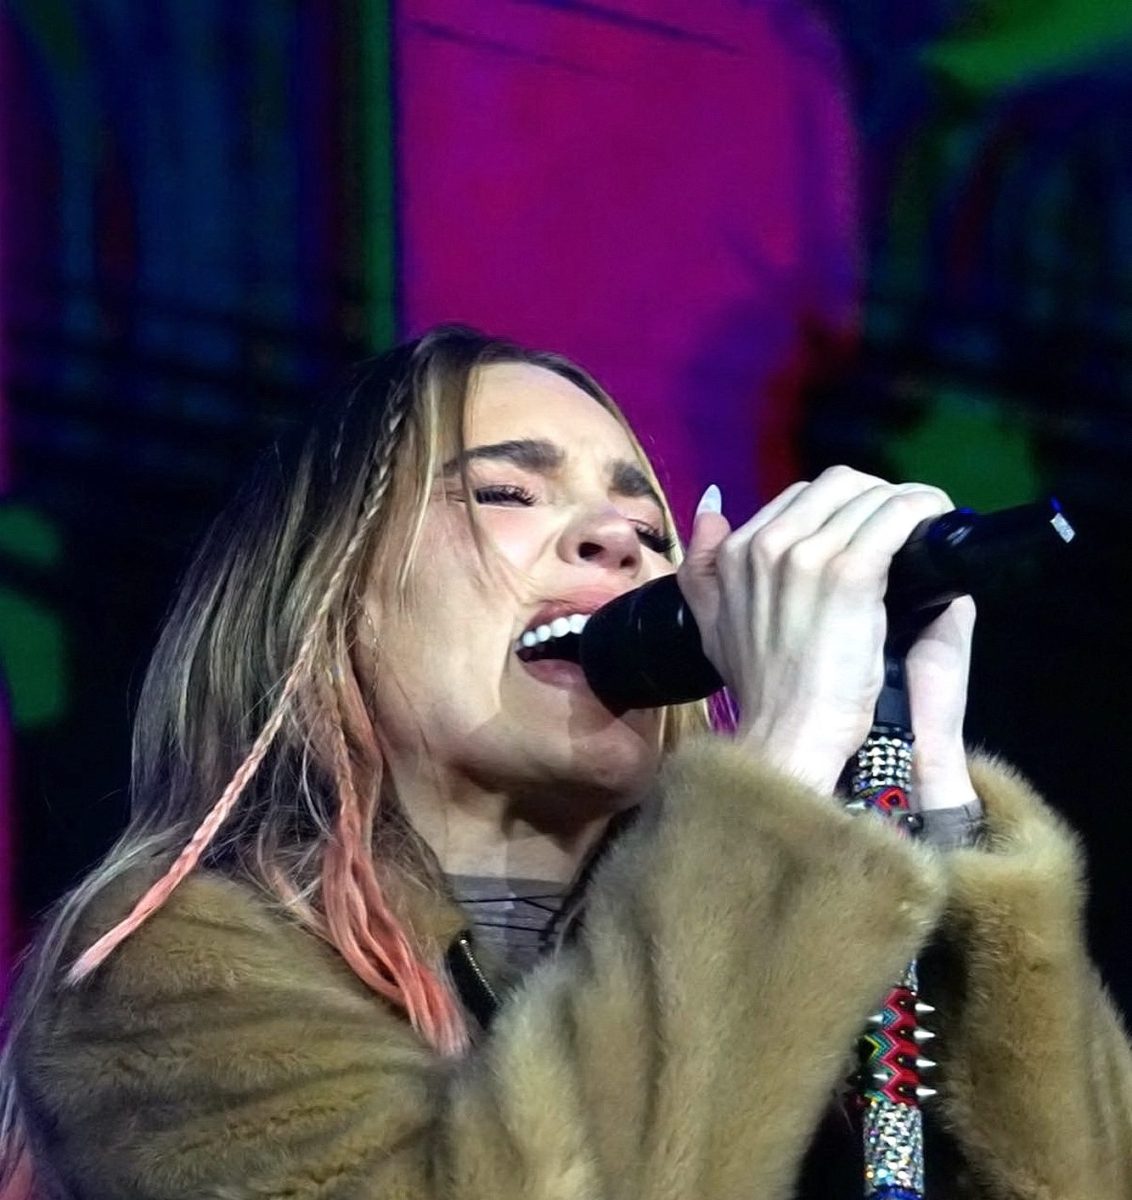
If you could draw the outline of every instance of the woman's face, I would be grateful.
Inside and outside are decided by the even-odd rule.
[[[660,718],[657,710],[635,710],[615,718],[591,692],[578,665],[560,660],[526,661],[516,651],[524,632],[564,615],[589,613],[616,596],[673,569],[666,557],[663,514],[624,430],[613,416],[574,384],[546,369],[518,363],[486,366],[476,374],[466,424],[466,469],[488,551],[482,559],[472,537],[457,463],[449,456],[446,471],[436,479],[405,607],[383,598],[377,584],[367,602],[378,641],[374,686],[379,731],[393,762],[473,792],[501,793],[552,821],[584,820],[629,801],[654,773],[659,753]]]

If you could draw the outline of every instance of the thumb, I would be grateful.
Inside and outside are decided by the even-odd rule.
[[[716,559],[718,548],[731,532],[730,524],[721,512],[721,497],[719,488],[713,484],[706,490],[697,507],[692,530],[678,574],[679,585],[698,619],[713,614],[718,605],[718,593]]]

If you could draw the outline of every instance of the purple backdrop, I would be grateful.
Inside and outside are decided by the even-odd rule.
[[[826,26],[799,4],[744,5],[731,0],[619,0],[605,4],[527,0],[487,5],[456,0],[406,0],[397,6],[396,44],[402,316],[409,333],[441,320],[460,320],[574,357],[595,373],[625,407],[661,467],[682,522],[708,481],[723,486],[726,510],[735,521],[796,476],[792,439],[798,391],[814,364],[814,347],[852,337],[858,289],[856,149],[841,61]]]

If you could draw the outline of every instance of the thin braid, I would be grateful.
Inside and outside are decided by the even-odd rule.
[[[378,442],[380,449],[372,471],[372,481],[355,530],[331,576],[274,709],[240,767],[168,871],[145,892],[128,915],[83,952],[68,969],[66,983],[75,984],[90,974],[133,932],[159,910],[178,885],[191,873],[262,763],[284,721],[290,703],[304,677],[313,674],[312,665],[323,640],[328,616],[355,558],[367,539],[371,523],[379,512],[391,482],[394,447],[411,405],[412,389],[407,387],[391,394],[383,417]]]
[[[335,774],[339,795],[338,813],[334,841],[327,851],[327,860],[332,869],[340,865],[345,875],[357,877],[356,851],[364,836],[358,796],[349,759],[349,754],[340,720],[328,720],[334,757]],[[375,918],[383,924],[388,910],[375,878],[371,891],[378,893],[379,904],[371,914],[358,889],[344,890],[341,900],[344,907],[342,912],[353,943],[357,946],[357,935]],[[367,970],[367,983],[389,998],[399,999],[396,981],[399,971],[394,956],[401,946],[390,947],[378,940],[371,948],[389,979]],[[328,907],[338,908],[336,889],[324,890],[324,900]],[[368,960],[370,956],[361,951],[362,957]]]
[[[329,583],[312,627],[317,630],[325,619],[355,557],[362,548],[383,505],[392,480],[394,455],[401,429],[410,411],[411,390],[406,387],[401,394],[391,397],[382,421],[378,443],[381,449],[372,470],[372,477],[356,528]]]
[[[443,1053],[456,1054],[467,1046],[466,1029],[458,1009],[444,985],[414,951],[406,932],[388,904],[374,865],[371,848],[371,833],[376,801],[371,801],[364,812],[355,783],[341,719],[329,721],[339,793],[338,821],[334,839],[325,854],[323,894],[329,925],[343,939],[340,947],[351,966],[370,987],[405,1010],[414,1028]]]
[[[66,980],[70,985],[79,982],[95,969],[133,932],[161,907],[176,888],[193,869],[260,766],[285,718],[287,706],[298,687],[308,656],[301,651],[289,675],[279,700],[248,754],[217,802],[206,816],[167,872],[144,893],[127,917],[101,937],[78,957],[67,972]]]

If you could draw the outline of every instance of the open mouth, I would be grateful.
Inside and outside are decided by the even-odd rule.
[[[515,643],[515,650],[521,661],[530,662],[551,659],[579,663],[581,634],[589,618],[587,614],[574,614],[558,617],[550,622],[527,630]]]

